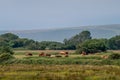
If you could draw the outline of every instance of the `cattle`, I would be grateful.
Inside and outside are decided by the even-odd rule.
[[[50,57],[51,55],[52,54],[47,54],[44,56]]]
[[[101,57],[101,58],[106,59],[110,58],[109,57],[108,55],[104,55],[102,56]]]
[[[82,51],[81,55],[83,56],[88,54],[84,51]]]
[[[33,54],[29,52],[30,53],[26,53],[26,56],[32,56]]]
[[[68,55],[70,53],[62,51],[58,54],[64,55]]]
[[[51,54],[47,54],[43,52],[42,52],[38,55],[44,57],[46,56],[49,57],[51,56]]]
[[[41,56],[45,56],[47,55],[43,52],[42,51],[39,55],[39,57]]]

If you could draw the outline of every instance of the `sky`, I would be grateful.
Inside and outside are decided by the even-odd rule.
[[[120,24],[120,0],[0,0],[0,30],[23,30],[42,29],[52,29],[56,28],[73,27],[86,26],[93,25],[97,25],[116,24]]]

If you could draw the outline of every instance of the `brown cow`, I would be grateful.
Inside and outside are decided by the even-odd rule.
[[[26,56],[32,56],[34,54],[30,53],[26,53]]]
[[[50,57],[51,55],[52,54],[47,54],[44,56]]]
[[[62,51],[58,54],[64,55],[68,55],[70,53]]]
[[[81,55],[83,56],[88,54],[84,51],[82,51]]]
[[[46,56],[49,57],[51,56],[51,54],[47,54],[43,52],[42,52],[38,55],[44,57]]]
[[[38,55],[41,56],[45,56],[47,55],[43,52],[42,52]]]

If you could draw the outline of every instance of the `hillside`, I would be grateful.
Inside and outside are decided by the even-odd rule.
[[[32,30],[16,31],[0,31],[0,34],[7,33],[7,32],[11,32],[15,34],[16,34],[22,38],[27,38],[39,41],[57,41],[62,42],[65,38],[69,38],[74,35],[79,33],[84,30],[89,30],[91,33],[93,38],[109,38],[113,36],[118,35],[120,34],[120,24],[114,24],[112,25],[106,25],[90,26],[86,26],[76,27],[66,28],[58,29],[42,30]]]

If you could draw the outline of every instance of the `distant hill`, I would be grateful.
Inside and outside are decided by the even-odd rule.
[[[22,38],[27,38],[32,39],[38,41],[57,41],[62,42],[65,38],[69,38],[75,35],[76,34],[77,34],[84,30],[89,30],[91,33],[93,38],[109,38],[116,35],[120,35],[120,24],[113,24],[111,25],[106,25],[90,26],[84,26],[76,27],[66,28],[58,29],[42,30],[31,30],[15,31],[0,31],[0,34],[7,33],[7,32],[11,32],[21,37]]]

